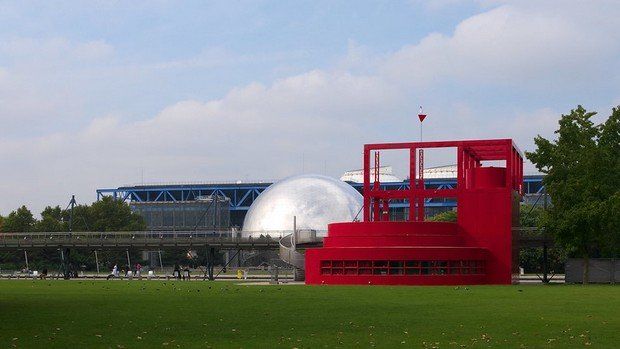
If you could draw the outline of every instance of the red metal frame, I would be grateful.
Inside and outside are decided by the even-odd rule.
[[[306,283],[313,284],[510,284],[517,270],[515,246],[511,228],[518,223],[518,199],[522,191],[523,173],[523,156],[511,139],[484,140],[369,144],[364,146],[364,195],[363,222],[334,223],[329,225],[323,248],[306,250]],[[455,148],[457,153],[457,189],[425,189],[423,179],[423,148]],[[406,190],[385,190],[381,188],[378,173],[381,150],[409,149],[410,188]],[[424,216],[424,203],[426,198],[457,198],[457,223],[427,222]],[[389,200],[404,200],[409,202],[408,221],[390,221]],[[505,167],[484,167],[482,161],[505,160]],[[373,151],[375,159],[375,171],[372,186],[370,159]],[[477,273],[470,273],[473,267]]]

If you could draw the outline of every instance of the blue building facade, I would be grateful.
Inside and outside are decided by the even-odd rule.
[[[272,183],[268,182],[240,183],[206,183],[151,185],[142,185],[97,189],[97,200],[103,197],[108,196],[131,203],[175,203],[193,201],[209,196],[217,195],[229,199],[230,211],[230,221],[233,226],[241,227],[246,213],[256,198]],[[531,175],[524,178],[525,202],[534,203],[545,189],[542,183],[543,175]],[[425,205],[427,209],[427,215],[432,215],[439,212],[453,209],[457,203],[451,199],[428,199]],[[425,179],[427,189],[450,189],[456,187],[456,179]],[[408,205],[404,202],[390,203],[392,214],[405,217],[404,209]],[[390,183],[382,183],[383,188],[396,190],[409,188],[409,181]],[[349,183],[361,193],[363,185],[359,183]]]

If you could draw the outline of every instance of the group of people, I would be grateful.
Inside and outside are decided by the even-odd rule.
[[[187,280],[188,282],[190,279],[190,269],[188,265],[184,266],[182,271],[181,273],[181,268],[177,262],[174,266],[173,275],[174,278],[178,279],[182,279],[183,281]]]
[[[141,276],[143,266],[139,263],[136,264],[133,270],[132,269],[128,267],[126,271],[124,270],[119,271],[118,267],[119,266],[115,263],[110,274],[108,275],[106,279],[108,280],[112,278],[119,278],[121,272],[123,273],[125,277],[135,277],[140,278]]]
[[[142,268],[143,268],[140,263],[137,263],[134,269],[127,268],[127,271],[123,270],[119,270],[118,265],[114,264],[111,272],[106,279],[108,280],[112,278],[119,278],[121,273],[126,277],[134,277],[141,278]],[[182,268],[177,262],[174,266],[173,274],[173,278],[185,281],[185,280],[190,281],[190,267],[187,265]]]

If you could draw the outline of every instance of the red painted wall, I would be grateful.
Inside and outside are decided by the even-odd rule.
[[[423,285],[478,284],[510,284],[517,268],[516,247],[513,240],[512,227],[518,220],[518,197],[522,187],[523,167],[522,157],[512,140],[496,140],[379,144],[366,145],[364,149],[364,222],[354,222],[330,224],[323,248],[306,250],[306,284],[378,284],[389,285],[408,284]],[[411,189],[398,191],[382,190],[375,175],[371,185],[370,164],[371,152],[384,149],[410,149],[410,159]],[[419,149],[451,147],[457,149],[457,189],[433,190],[423,188],[421,174],[423,154]],[[456,223],[425,222],[423,215],[424,198],[457,197],[458,219]],[[407,199],[411,205],[409,220],[396,222],[386,221],[387,215],[381,213],[389,204],[389,200]],[[482,160],[504,160],[506,167],[482,167]],[[375,153],[375,167],[379,166],[380,156]]]

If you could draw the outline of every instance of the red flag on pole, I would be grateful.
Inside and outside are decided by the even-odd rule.
[[[420,105],[420,110],[418,115],[420,122],[423,122],[427,115],[423,113],[422,107]]]

